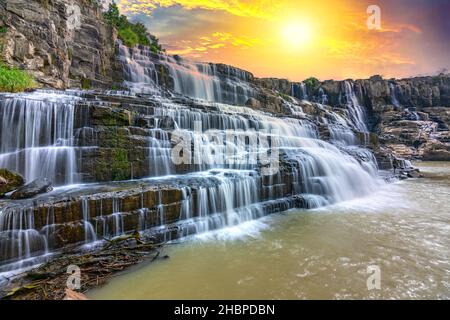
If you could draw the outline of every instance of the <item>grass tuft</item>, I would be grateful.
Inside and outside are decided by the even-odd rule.
[[[20,70],[15,67],[11,68],[0,64],[0,92],[21,92],[27,90],[36,88],[36,83],[32,76],[26,72],[22,70]]]

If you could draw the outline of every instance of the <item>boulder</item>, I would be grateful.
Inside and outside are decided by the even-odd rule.
[[[26,185],[16,190],[11,196],[12,199],[26,199],[31,198],[39,194],[46,193],[52,190],[52,182],[45,178],[41,178],[43,179],[37,179]]]
[[[406,172],[407,176],[410,178],[422,178],[424,177],[420,172],[418,169],[412,169],[414,170],[410,170]]]
[[[24,184],[24,180],[22,176],[6,169],[0,169],[0,197],[7,193],[12,191],[20,187]]]
[[[254,109],[259,109],[261,108],[261,104],[260,101],[254,98],[249,98],[246,103],[246,106]]]

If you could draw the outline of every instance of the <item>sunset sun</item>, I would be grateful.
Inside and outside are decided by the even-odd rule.
[[[301,47],[310,43],[313,39],[313,31],[311,25],[308,23],[300,21],[291,21],[282,25],[281,30],[281,36],[287,47],[294,48],[292,49],[297,49]]]

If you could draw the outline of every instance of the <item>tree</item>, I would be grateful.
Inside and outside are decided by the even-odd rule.
[[[114,2],[110,4],[109,7],[108,11],[104,13],[105,20],[106,19],[109,23],[110,25],[115,26],[117,27],[119,23],[120,17],[120,12],[118,7]]]
[[[125,15],[121,15],[118,7],[115,3],[111,3],[107,12],[104,13],[104,17],[106,21],[117,29],[119,38],[125,45],[129,47],[133,47],[139,44],[145,46],[149,46],[153,52],[157,53],[163,51],[162,47],[159,44],[159,40],[154,36],[148,33],[147,29],[144,24],[140,22],[134,23],[129,22],[127,17]]]
[[[317,78],[313,77],[311,77],[303,81],[306,85],[310,91],[314,91],[320,86],[320,82]]]

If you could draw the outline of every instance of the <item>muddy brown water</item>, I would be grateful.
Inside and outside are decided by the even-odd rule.
[[[148,264],[142,264],[115,278],[108,285],[87,292],[90,299],[372,299],[376,298],[385,299],[449,299],[450,293],[450,162],[424,163],[416,163],[427,176],[423,179],[412,179],[385,186],[371,196],[311,211],[292,211],[275,215],[234,228],[222,230],[188,239],[182,243],[170,246],[163,251],[171,258]],[[367,279],[372,273],[367,271],[370,266],[377,266],[380,271],[380,289],[368,290]]]

